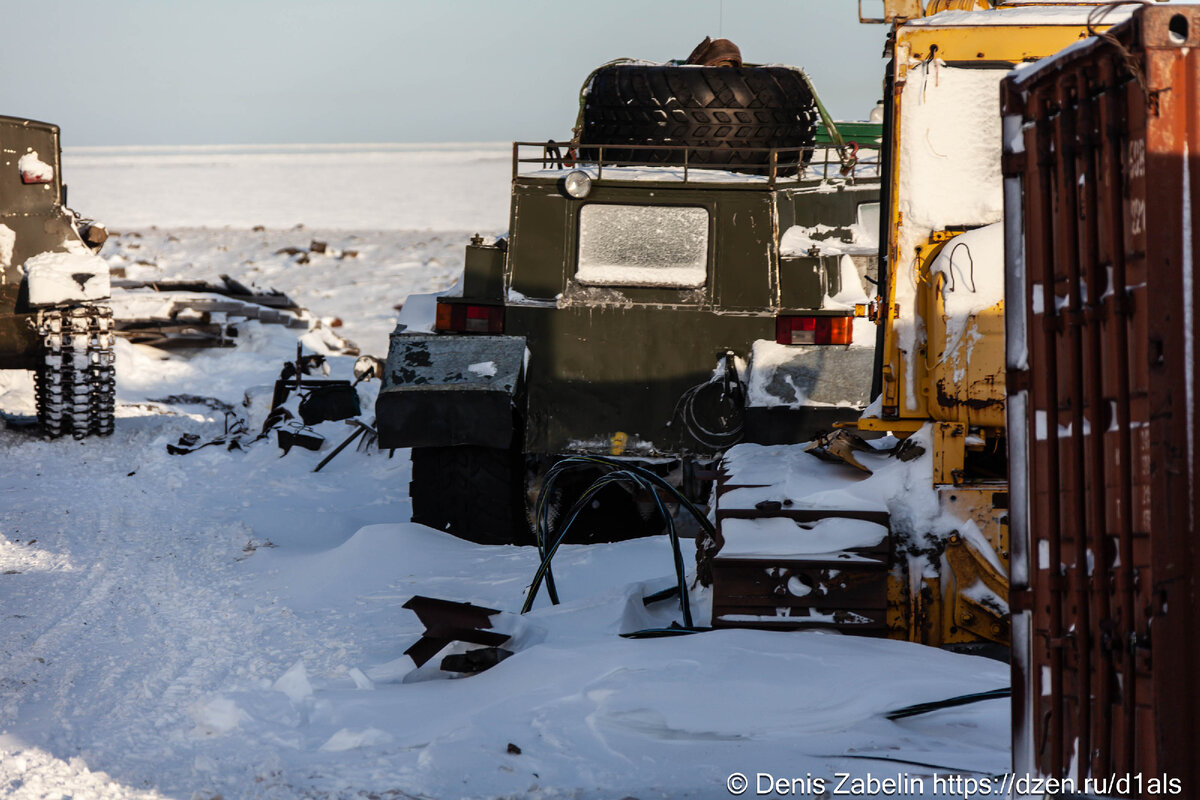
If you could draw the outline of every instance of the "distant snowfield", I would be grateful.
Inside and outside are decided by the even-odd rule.
[[[0,796],[15,798],[169,798],[173,800],[338,798],[599,800],[726,797],[729,775],[743,773],[755,797],[765,775],[790,780],[910,776],[925,779],[925,793],[897,792],[892,797],[962,796],[932,791],[932,773],[982,778],[1008,771],[1008,702],[996,700],[892,722],[883,716],[889,709],[1008,685],[1004,664],[899,642],[817,633],[722,631],[671,639],[625,640],[618,634],[677,621],[677,603],[642,604],[642,597],[673,583],[671,551],[663,538],[564,549],[555,561],[561,607],[540,598],[531,614],[517,615],[537,560],[528,548],[477,546],[409,522],[409,453],[346,450],[319,474],[311,470],[351,429],[342,423],[322,423],[325,451],[294,450],[283,458],[273,438],[174,457],[165,448],[187,432],[208,440],[224,431],[224,417],[195,398],[227,402],[256,429],[272,382],[297,345],[295,330],[245,323],[236,349],[170,355],[118,341],[118,421],[111,439],[48,442],[14,429],[0,435]],[[110,264],[141,280],[231,277],[286,292],[371,352],[383,355],[398,303],[409,293],[447,288],[461,269],[463,247],[470,232],[501,233],[507,225],[508,147],[458,145],[420,150],[272,150],[67,151],[72,206],[109,223],[117,233],[103,251]],[[418,672],[404,653],[422,629],[404,603],[415,593],[502,609],[495,626],[512,634],[513,657],[479,676],[451,680],[431,663]],[[23,373],[0,373],[0,410],[31,411],[31,380]],[[358,257],[278,252],[316,240]],[[700,624],[711,613],[709,592],[695,587],[691,599]],[[333,377],[348,377],[353,358],[333,357]],[[377,384],[366,384],[361,397],[369,420]]]
[[[63,171],[69,187],[69,205],[117,229],[129,227],[249,227],[290,228],[296,225],[353,230],[503,229],[507,226],[511,172],[511,145],[507,143],[460,143],[452,144],[354,144],[179,147],[66,147],[63,151]]]
[[[410,293],[428,293],[452,287],[461,273],[465,247],[473,232],[469,230],[434,231],[342,230],[306,227],[257,231],[240,228],[166,228],[117,231],[102,250],[111,267],[119,267],[131,280],[218,280],[225,273],[248,285],[282,291],[320,317],[342,321],[338,331],[368,353],[385,357],[389,333],[395,328],[398,307]],[[327,245],[327,253],[309,252],[314,241]],[[278,252],[287,248],[303,250],[303,256]],[[484,235],[502,233],[500,229],[480,229]],[[351,257],[337,257],[349,251],[356,253]]]

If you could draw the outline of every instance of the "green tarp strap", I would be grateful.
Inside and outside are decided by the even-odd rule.
[[[799,71],[807,85],[813,98],[823,125],[826,129],[831,139],[840,152],[845,146],[845,142],[837,128],[836,124],[828,113],[822,102],[816,89],[806,72],[799,70]]]

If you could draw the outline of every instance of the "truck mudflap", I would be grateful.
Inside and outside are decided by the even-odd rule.
[[[415,334],[394,332],[391,341],[375,412],[381,448],[470,445],[505,448],[511,444],[514,432],[514,400],[522,385],[526,347],[524,337],[487,335]]]

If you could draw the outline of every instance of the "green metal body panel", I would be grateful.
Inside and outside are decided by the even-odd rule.
[[[0,214],[7,217],[28,214],[47,215],[52,207],[63,205],[63,188],[60,169],[59,127],[53,124],[11,117],[0,116],[0,158],[7,173],[0,182]],[[47,183],[26,185],[21,182],[17,161],[30,151],[36,151],[42,161],[54,167],[53,181]]]
[[[684,451],[704,453],[708,450],[687,436],[679,422],[670,425],[680,398],[687,389],[708,379],[721,355],[729,349],[745,358],[754,339],[774,338],[774,315],[718,315],[699,306],[655,307],[640,305],[609,304],[555,308],[508,306],[505,331],[524,336],[531,355],[527,369],[525,450],[532,453],[611,452],[614,448],[613,437],[622,432],[628,438],[616,446],[626,454],[654,455]]]
[[[65,241],[79,238],[72,224],[72,215],[65,213],[60,163],[59,128],[53,124],[0,116],[0,222],[16,233],[11,258],[0,272],[0,284],[20,284],[21,276],[18,267],[28,258],[43,252],[61,250]],[[52,182],[26,185],[22,182],[18,164],[20,158],[30,152],[36,152],[40,160],[53,167],[54,174]]]
[[[513,397],[524,417],[524,452],[534,454],[594,452],[647,456],[712,452],[688,435],[675,417],[680,398],[690,388],[708,380],[726,351],[747,360],[755,340],[773,340],[779,313],[846,314],[821,309],[823,298],[840,290],[839,258],[816,255],[779,256],[780,235],[793,225],[828,226],[833,234],[856,223],[860,204],[879,202],[879,183],[872,180],[850,183],[794,182],[786,186],[758,182],[621,180],[619,170],[606,170],[584,199],[571,198],[562,190],[561,175],[519,175],[514,177],[509,238],[496,245],[471,244],[467,249],[462,296],[441,301],[505,306],[504,335],[524,338],[528,351],[523,398]],[[706,278],[700,287],[586,285],[577,279],[581,211],[590,204],[702,207],[708,214]],[[800,428],[827,427],[835,420],[857,417],[857,408],[806,409]],[[863,358],[851,358],[845,347],[828,347],[815,358],[826,368],[837,369],[843,358],[858,370]],[[385,376],[382,396],[399,393],[401,377]],[[399,404],[388,404],[389,413],[401,413]],[[486,338],[487,334],[444,334]]]
[[[875,181],[823,189],[815,185],[770,190],[708,184],[679,185],[668,183],[598,181],[584,201],[566,197],[552,180],[523,177],[515,179],[509,240],[503,284],[522,298],[568,305],[573,303],[690,306],[717,312],[776,312],[780,310],[779,236],[790,226],[848,228],[856,222],[859,205],[878,202],[879,186]],[[710,215],[708,280],[702,290],[628,286],[601,289],[575,282],[580,208],[593,203],[704,207]],[[818,308],[825,293],[801,292],[791,301],[796,309]],[[512,296],[469,291],[479,284],[469,280],[463,291],[464,299],[512,301]],[[839,279],[826,258],[820,262],[834,283]],[[806,263],[810,270],[818,267],[815,259]]]
[[[473,241],[466,249],[464,262],[463,293],[466,297],[494,298],[498,300],[503,297],[504,287],[504,251],[494,246],[484,246]]]
[[[839,122],[835,125],[844,142],[855,142],[861,147],[869,147],[878,146],[882,143],[883,127],[882,122]],[[814,144],[818,146],[833,144],[833,139],[829,131],[824,124],[819,124],[816,131]]]
[[[773,241],[778,237],[778,219],[771,192],[678,188],[647,189],[645,183],[626,186],[598,182],[584,201],[562,196],[553,180],[518,179],[514,184],[513,214],[506,273],[507,285],[528,299],[599,304],[622,303],[642,305],[664,305],[733,310],[763,310],[771,307],[775,289]],[[710,271],[704,290],[643,287],[601,288],[581,285],[575,280],[580,208],[593,203],[702,207],[709,212]],[[713,269],[712,265],[737,261],[734,269]]]

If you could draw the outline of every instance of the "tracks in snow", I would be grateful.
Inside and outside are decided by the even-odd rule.
[[[160,418],[114,436],[112,447],[65,440],[37,441],[13,432],[0,431],[0,456],[10,466],[0,478],[0,574],[0,607],[7,635],[0,645],[0,734],[18,729],[24,742],[66,759],[79,754],[89,763],[120,764],[128,773],[113,776],[131,787],[151,779],[163,791],[193,786],[192,750],[204,736],[204,706],[228,693],[266,688],[301,657],[315,674],[334,672],[345,664],[348,645],[318,618],[298,616],[258,590],[246,565],[245,543],[279,537],[280,531],[258,530],[241,519],[251,502],[271,502],[265,470],[278,469],[276,451],[180,457],[166,456],[164,443],[178,437],[182,421]],[[306,489],[279,481],[274,492],[300,494]],[[164,775],[163,764],[180,763],[175,775]],[[6,767],[0,764],[0,786],[4,786]]]

